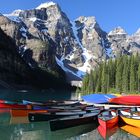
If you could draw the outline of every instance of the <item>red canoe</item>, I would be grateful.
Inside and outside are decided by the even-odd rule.
[[[115,133],[117,132],[118,128],[118,126],[115,126],[111,128],[107,129],[106,129],[100,125],[99,125],[97,129],[98,129],[98,131],[102,137],[106,140],[107,139]]]
[[[119,104],[128,105],[140,105],[140,96],[136,95],[138,96],[124,96],[113,98],[108,101],[111,103]]]
[[[118,125],[118,116],[116,112],[112,110],[110,111],[105,111],[99,114],[98,117],[98,121],[100,125],[106,129],[106,128],[110,128],[116,125]]]
[[[26,109],[28,107],[26,105],[12,104],[0,103],[0,108],[11,109]]]

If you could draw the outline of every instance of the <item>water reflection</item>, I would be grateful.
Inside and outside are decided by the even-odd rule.
[[[3,140],[29,140],[27,139],[34,140],[64,140],[68,138],[84,134],[97,128],[97,124],[88,124],[75,127],[65,129],[53,132],[50,131],[50,127],[48,122],[43,122],[41,123],[32,123],[26,124],[8,125],[0,125],[0,138],[3,138]]]
[[[127,125],[121,127],[121,129],[116,128],[116,127],[106,131],[101,134],[97,128],[98,127],[99,128],[98,124],[94,123],[90,124],[82,125],[61,130],[51,132],[50,129],[49,122],[36,122],[38,123],[19,124],[10,124],[12,125],[6,124],[1,124],[0,127],[0,139],[3,140],[46,140],[101,140],[105,139],[112,140],[139,140],[139,128],[137,128],[137,129],[131,126],[127,126]],[[109,136],[108,138],[104,138],[103,134],[104,135],[108,135]],[[133,133],[136,132],[135,134]]]
[[[62,100],[75,99],[79,99],[80,97],[81,96],[77,93],[74,93],[66,91],[57,91],[41,90],[30,90],[26,92],[11,90],[13,91],[9,90],[1,90],[0,88],[0,99],[8,100],[9,99],[11,101],[22,101],[24,98],[24,100],[39,101],[44,101],[46,102],[48,100]]]

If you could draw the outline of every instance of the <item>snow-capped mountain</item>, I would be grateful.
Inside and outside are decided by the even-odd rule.
[[[92,69],[99,63],[103,60],[116,57],[121,54],[129,54],[133,53],[140,52],[140,31],[130,37],[121,27],[118,27],[108,33],[102,30],[97,22],[95,17],[87,17],[81,16],[74,21],[70,21],[66,14],[62,11],[59,5],[53,2],[46,2],[48,3],[43,3],[34,9],[28,10],[16,10],[10,14],[0,15],[0,26],[3,31],[14,39],[18,47],[19,45],[18,51],[22,58],[27,62],[30,67],[34,68],[37,66],[48,71],[56,70],[58,66],[65,72],[67,77],[67,81],[75,85],[80,86],[83,76]]]

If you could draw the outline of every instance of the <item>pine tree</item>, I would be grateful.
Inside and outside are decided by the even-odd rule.
[[[123,56],[123,65],[124,65],[122,77],[122,91],[126,93],[127,91],[128,93],[129,87],[129,77],[128,79],[129,73],[128,60],[128,56]]]
[[[131,60],[130,65],[130,92],[135,92],[136,90],[136,74],[135,63],[134,59],[135,61],[134,56],[131,56],[130,62]]]
[[[123,67],[122,58],[121,57],[117,59],[116,72],[116,89],[118,92],[122,92],[122,73]]]
[[[94,78],[92,74],[91,73],[93,72],[90,72],[88,85],[88,93],[93,93],[94,91],[95,86],[94,85]]]
[[[96,77],[95,81],[96,83],[95,92],[101,92],[101,83],[102,73],[102,69],[103,65],[101,63],[98,69],[96,69]]]
[[[140,63],[139,63],[137,75],[138,75],[138,92],[140,92]]]
[[[109,82],[108,80],[109,84],[109,90],[113,88],[114,88],[115,84],[115,70],[116,72],[115,60],[114,62],[111,58],[111,60],[109,60],[108,65],[108,75],[109,77],[108,78]]]
[[[102,73],[101,84],[101,92],[106,93],[107,93],[107,71],[106,62],[104,62],[103,67]]]
[[[87,92],[88,90],[89,77],[89,74],[88,74],[84,77],[83,81],[83,85],[81,91],[83,94],[89,93]]]

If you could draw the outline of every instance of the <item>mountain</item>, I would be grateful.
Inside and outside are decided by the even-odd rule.
[[[36,8],[29,10],[16,10],[10,14],[0,15],[0,26],[3,31],[14,40],[17,46],[17,49],[22,59],[33,69],[37,67],[60,78],[63,78],[62,69],[65,73],[67,82],[71,83],[72,85],[81,86],[81,81],[85,74],[96,67],[100,62],[106,59],[113,58],[117,57],[124,54],[130,55],[135,53],[140,52],[140,29],[134,35],[130,36],[120,27],[118,27],[108,33],[102,30],[95,17],[87,17],[81,16],[74,21],[70,21],[66,14],[62,11],[59,5],[53,2],[47,2],[40,5]]]

